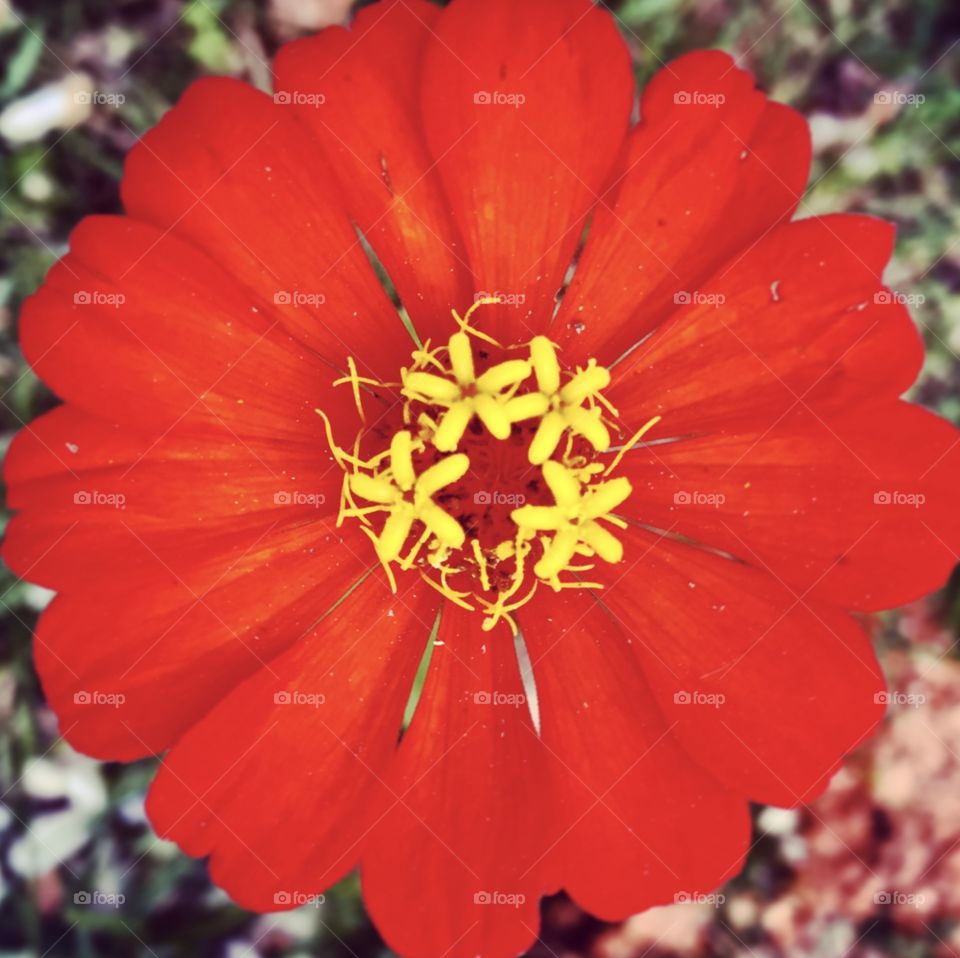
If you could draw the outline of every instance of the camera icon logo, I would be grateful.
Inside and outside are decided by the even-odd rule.
[[[486,91],[479,91],[474,94],[473,101],[475,105],[490,105],[492,102],[492,97],[490,93]]]

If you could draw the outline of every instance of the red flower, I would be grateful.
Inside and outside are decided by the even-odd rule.
[[[584,0],[456,0],[444,10],[416,0],[392,0],[363,9],[351,30],[331,29],[280,51],[274,99],[232,79],[201,80],[130,154],[122,186],[127,216],[88,218],[23,314],[22,345],[35,370],[66,402],[19,434],[5,467],[14,509],[4,554],[18,573],[59,592],[37,629],[37,667],[64,734],[82,752],[123,761],[168,750],[148,800],[155,829],[193,855],[210,855],[212,876],[243,906],[264,911],[298,904],[360,866],[365,901],[389,944],[407,956],[510,955],[534,941],[540,895],[562,888],[599,917],[614,919],[681,895],[704,894],[738,871],[749,841],[747,799],[790,805],[811,798],[882,716],[884,684],[863,628],[850,614],[901,604],[942,583],[955,560],[960,531],[952,500],[960,468],[959,436],[947,422],[898,398],[918,373],[922,348],[904,305],[881,284],[894,237],[890,225],[858,214],[793,220],[809,170],[807,127],[720,52],[691,53],[663,69],[644,90],[635,127],[630,59],[610,17]],[[423,343],[417,353],[356,232],[372,247]],[[425,647],[433,654],[411,725],[397,741]],[[522,681],[512,631],[521,629],[533,680]]]

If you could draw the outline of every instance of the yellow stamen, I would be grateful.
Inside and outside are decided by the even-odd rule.
[[[565,419],[559,412],[551,411],[542,418],[528,452],[528,458],[531,463],[539,465],[545,463],[553,453],[560,441],[567,426]]]
[[[438,450],[445,452],[452,452],[457,446],[473,416],[473,406],[471,402],[465,400],[452,405],[441,419],[433,438],[433,443]]]
[[[469,467],[469,458],[463,454],[456,454],[442,460],[426,470],[416,479],[415,490],[415,502],[421,502],[430,498],[443,488],[459,480],[465,474]]]
[[[444,404],[457,402],[460,395],[460,390],[457,384],[436,374],[416,371],[407,374],[404,380],[405,394],[412,393],[427,400],[433,400]]]
[[[549,461],[543,465],[543,477],[555,500],[555,506],[522,506],[512,512],[511,517],[523,534],[531,538],[538,532],[552,532],[553,536],[545,542],[543,555],[534,567],[534,574],[557,589],[559,573],[570,570],[574,555],[598,556],[602,560],[613,563],[621,561],[623,556],[622,543],[597,520],[613,520],[609,513],[626,499],[632,491],[629,481],[622,477],[597,484],[584,485],[574,471],[556,461]]]
[[[411,568],[419,553],[432,534],[430,529],[426,528],[406,557],[399,562],[400,569],[407,570]]]
[[[451,370],[458,383],[466,385],[475,381],[475,370],[470,342],[467,334],[461,332],[451,336],[449,342],[449,354],[451,365]]]
[[[490,602],[481,597],[477,597],[489,614],[480,627],[485,631],[490,631],[501,620],[506,621],[514,635],[518,632],[516,623],[510,614],[530,601],[535,593],[538,583],[534,582],[533,586],[527,595],[519,601],[512,604],[508,602],[517,592],[523,583],[525,575],[525,560],[529,547],[522,540],[522,530],[518,529],[518,534],[513,545],[516,564],[511,585],[506,591],[499,593],[495,602]]]
[[[462,318],[453,310],[457,328],[444,345],[434,346],[428,341],[412,352],[412,364],[401,371],[401,383],[389,385],[360,375],[353,357],[346,359],[348,374],[334,381],[336,386],[349,384],[361,421],[365,421],[361,389],[395,389],[403,397],[402,427],[391,436],[388,446],[366,460],[361,453],[362,430],[348,451],[334,442],[331,420],[318,408],[331,454],[344,473],[338,504],[337,525],[355,517],[372,543],[394,593],[397,589],[394,562],[404,572],[418,565],[425,581],[446,599],[467,610],[483,610],[482,629],[488,631],[503,621],[514,634],[518,629],[515,613],[532,599],[542,582],[554,589],[601,589],[601,583],[560,579],[564,573],[588,573],[598,561],[620,563],[625,551],[614,531],[628,526],[615,512],[633,491],[626,477],[607,478],[661,417],[653,417],[622,446],[606,468],[592,453],[607,452],[617,411],[602,393],[611,382],[610,372],[592,359],[571,373],[561,367],[555,345],[545,336],[536,336],[525,346],[527,358],[508,359],[485,368],[487,356],[473,352],[479,341],[504,350],[500,343],[471,324],[475,311],[498,300],[486,297],[475,302]],[[531,503],[510,511],[516,535],[487,550],[466,530],[472,523],[458,518],[461,508],[468,517],[464,489],[444,491],[462,482],[471,465],[460,444],[475,418],[491,438],[501,441],[531,433],[527,460],[539,466],[554,504]],[[504,476],[510,470],[508,457],[490,462]],[[378,513],[385,513],[378,534],[371,520]],[[473,449],[480,430],[473,428],[468,447]],[[457,588],[462,580],[472,583],[467,589]],[[533,428],[517,425],[533,420]]]
[[[400,431],[394,435],[391,441],[390,452],[391,469],[395,480],[400,489],[406,492],[412,488],[416,480],[412,458],[413,442],[410,433],[406,431]]]
[[[387,576],[390,588],[393,594],[397,594],[397,586],[394,574],[389,562],[385,561],[380,555],[378,547],[378,541],[374,533],[370,529],[365,526],[361,526],[361,530],[373,543],[375,552]]]
[[[560,368],[554,345],[545,336],[537,336],[530,342],[531,360],[540,392],[549,396],[557,393],[560,387]]]
[[[596,361],[591,359],[587,368],[577,372],[573,379],[560,390],[560,398],[565,405],[575,406],[609,386],[611,379],[609,371],[596,365]]]
[[[494,297],[484,297],[475,301],[467,311],[465,315],[461,318],[456,310],[452,310],[453,317],[462,331],[482,340],[492,345],[502,349],[502,345],[496,340],[487,334],[470,326],[470,320],[473,314],[480,308],[485,305],[496,305],[499,301]]]
[[[509,437],[512,423],[505,410],[505,406],[499,402],[492,395],[480,394],[473,399],[473,410],[490,433],[499,440],[504,440]]]
[[[455,452],[474,415],[479,418],[491,435],[500,440],[508,439],[519,407],[515,406],[510,414],[506,411],[520,385],[531,373],[531,364],[524,360],[509,360],[495,365],[477,378],[469,333],[476,333],[464,320],[463,331],[450,336],[447,351],[451,367],[445,376],[415,368],[404,371],[402,393],[408,400],[442,406],[446,409],[432,436],[433,445],[442,452]]]
[[[653,417],[644,424],[619,450],[611,463],[605,470],[604,475],[610,475],[619,465],[626,454],[633,449],[642,437],[660,421],[662,417],[658,415]]]
[[[598,452],[606,451],[610,443],[609,433],[602,419],[602,413],[597,403],[611,411],[616,412],[600,392],[609,385],[611,378],[609,371],[591,359],[585,369],[579,369],[565,385],[561,385],[561,372],[555,346],[545,336],[537,336],[530,342],[530,359],[541,399],[541,404],[532,403],[525,395],[516,398],[510,412],[512,421],[518,422],[528,418],[541,418],[528,454],[531,464],[542,465],[553,455],[565,432],[582,437]],[[565,458],[568,460],[571,448],[569,436]]]
[[[488,572],[486,559],[480,544],[477,539],[471,539],[471,545],[477,564],[480,575],[482,588],[486,591],[490,591],[491,587]]]
[[[360,420],[365,423],[366,419],[361,399],[360,391],[359,387],[361,382],[354,359],[351,355],[347,360],[349,373],[347,380],[350,382],[355,404],[357,408]],[[376,384],[375,381],[367,379],[366,382]],[[334,383],[335,386],[344,381],[341,380]]]
[[[465,542],[465,533],[457,521],[433,501],[433,496],[443,488],[459,480],[469,468],[469,458],[462,454],[447,457],[416,476],[411,455],[415,445],[409,433],[404,431],[393,436],[389,453],[391,468],[373,475],[355,471],[349,477],[349,489],[356,496],[386,508],[388,516],[380,535],[376,540],[378,555],[384,563],[395,561],[399,556],[415,522],[421,521],[440,544],[457,550]]]
[[[465,600],[469,593],[453,590],[445,581],[446,575],[442,572],[440,584],[423,573],[422,577],[426,583],[455,604],[469,611],[475,611],[475,607]]]
[[[484,393],[495,394],[500,392],[510,386],[518,384],[530,376],[531,372],[531,367],[529,363],[523,360],[507,360],[491,368],[476,380],[477,389]]]

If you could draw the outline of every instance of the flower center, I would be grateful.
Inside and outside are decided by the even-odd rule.
[[[458,328],[445,345],[417,349],[395,385],[360,377],[352,359],[348,360],[349,374],[334,385],[350,385],[363,423],[362,389],[395,391],[403,418],[376,433],[383,442],[370,458],[360,457],[363,429],[349,452],[335,443],[329,418],[321,411],[332,452],[344,472],[338,526],[348,519],[360,521],[396,592],[396,571],[417,570],[430,585],[461,607],[483,610],[485,631],[504,621],[516,632],[512,613],[529,601],[538,587],[600,589],[600,584],[581,579],[598,561],[621,562],[624,548],[612,530],[626,525],[614,512],[633,491],[626,477],[610,478],[623,456],[660,419],[656,416],[622,445],[607,465],[599,460],[611,450],[611,430],[618,432],[616,411],[601,393],[611,382],[610,372],[593,361],[570,372],[561,367],[554,344],[544,335],[518,346],[505,347],[470,323],[475,310],[496,300],[481,299],[462,317],[453,312]]]

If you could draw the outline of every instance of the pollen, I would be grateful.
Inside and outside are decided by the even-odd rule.
[[[612,382],[611,372],[593,360],[571,369],[562,365],[556,346],[545,335],[507,347],[473,323],[474,313],[496,300],[479,299],[462,317],[453,311],[454,330],[443,345],[422,344],[394,384],[359,376],[354,358],[346,359],[347,374],[333,383],[350,388],[360,427],[350,451],[337,444],[331,419],[319,408],[331,452],[344,473],[338,521],[358,520],[395,592],[398,574],[414,571],[450,602],[482,615],[481,628],[488,632],[502,623],[514,634],[520,629],[522,611],[539,587],[597,589],[602,585],[581,578],[599,562],[618,563],[624,559],[624,547],[613,531],[627,526],[617,511],[633,494],[629,479],[611,476],[623,459],[660,420],[656,416],[616,447],[611,435],[625,436],[615,409],[602,394]],[[362,405],[363,390],[397,396],[396,411],[371,424]]]

